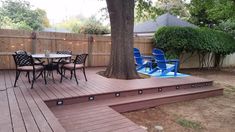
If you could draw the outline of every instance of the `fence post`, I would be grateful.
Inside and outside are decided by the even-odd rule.
[[[31,35],[32,43],[32,53],[35,54],[36,52],[36,41],[37,37],[36,32],[33,31]]]
[[[89,35],[88,38],[88,66],[92,66],[93,54],[92,56],[93,46],[93,36]]]

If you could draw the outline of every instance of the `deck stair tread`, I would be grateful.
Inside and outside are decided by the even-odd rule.
[[[156,100],[167,98],[176,97],[180,97],[183,95],[187,96],[188,95],[198,94],[224,90],[220,88],[216,88],[212,86],[197,88],[186,89],[182,89],[174,91],[166,92],[161,92],[149,94],[139,95],[137,96],[119,97],[108,100],[96,100],[84,103],[80,103],[68,105],[64,105],[50,108],[52,111],[59,120],[62,125],[68,132],[73,131],[95,131],[99,132],[108,131],[114,131],[123,129],[133,131],[139,130],[143,132],[144,130],[122,115],[118,112],[124,112],[126,111],[121,109],[117,106],[124,105],[123,107],[131,110],[133,109],[128,108],[128,104],[138,103],[135,105],[142,105],[146,102],[150,100]],[[147,104],[146,108],[150,106]],[[163,104],[168,103],[167,101]],[[143,106],[139,108],[144,108]],[[143,102],[139,104],[139,102]]]

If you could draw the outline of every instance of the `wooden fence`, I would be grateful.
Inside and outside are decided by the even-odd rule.
[[[18,30],[14,30],[0,29],[0,69],[14,69],[15,65],[11,54],[18,50],[24,50],[31,53],[43,53],[45,49],[53,52],[61,50],[71,50],[74,54],[85,53],[89,53],[88,60],[88,66],[106,66],[109,61],[111,45],[111,40],[110,36],[85,35],[70,33],[66,33],[44,32],[37,32],[35,33],[27,31]],[[152,46],[152,42],[153,42],[151,38],[141,37],[134,37],[134,46],[140,49],[142,53],[147,55],[151,54]]]

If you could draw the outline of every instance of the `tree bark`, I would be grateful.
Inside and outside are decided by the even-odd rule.
[[[134,58],[133,53],[133,38],[134,16],[134,0],[106,0],[109,14],[110,18],[111,28],[111,52],[110,61],[108,66],[104,74],[107,77],[121,79],[132,79],[139,78],[139,76],[135,68]]]
[[[222,55],[218,54],[215,53],[214,67],[214,68],[219,69],[220,69],[220,68],[221,64],[220,66],[221,60],[221,56]]]

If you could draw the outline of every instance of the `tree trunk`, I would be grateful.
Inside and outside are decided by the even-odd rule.
[[[106,0],[109,14],[110,18],[111,28],[111,41],[112,43],[111,48],[111,52],[110,61],[108,66],[104,74],[105,74],[106,77],[122,79],[132,79],[139,78],[139,76],[135,68],[135,66],[133,54],[133,37],[134,15],[134,0]]]
[[[220,69],[221,57],[221,55],[220,54],[216,54],[215,52],[215,58],[214,62],[215,60],[214,64],[214,68],[219,69]]]

